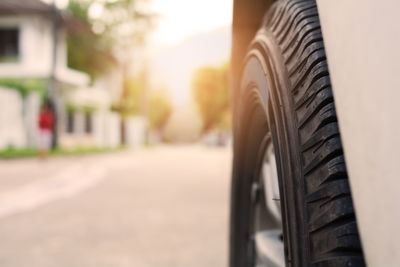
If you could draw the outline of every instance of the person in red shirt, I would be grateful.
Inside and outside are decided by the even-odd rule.
[[[48,155],[48,153],[52,143],[53,131],[54,120],[54,116],[51,110],[48,102],[45,102],[42,106],[41,110],[39,114],[38,122],[39,132],[39,155],[41,159],[46,159]]]

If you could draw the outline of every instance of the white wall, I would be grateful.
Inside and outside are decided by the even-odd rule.
[[[94,143],[97,147],[118,148],[121,144],[121,120],[119,114],[115,112],[105,111],[107,110],[103,110],[93,113],[93,131]]]
[[[125,126],[125,134],[126,144],[128,147],[135,148],[140,147],[144,145],[146,141],[146,133],[148,125],[148,121],[145,117],[137,116],[126,119]]]
[[[22,99],[20,95],[16,90],[4,88],[0,88],[0,149],[4,149],[9,147],[20,148],[25,147],[27,143],[26,131],[23,120],[23,103]]]
[[[120,100],[122,94],[123,86],[123,75],[122,70],[119,66],[115,66],[111,68],[111,69],[107,74],[102,77],[101,77],[95,81],[94,87],[100,89],[107,91],[108,95],[108,100],[110,103],[115,103]]]
[[[39,138],[39,133],[38,120],[40,109],[41,101],[40,96],[37,92],[33,92],[28,94],[24,100],[24,114],[23,116],[26,133],[27,139],[27,147],[37,147]]]

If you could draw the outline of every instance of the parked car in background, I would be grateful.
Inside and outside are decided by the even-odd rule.
[[[339,1],[313,0],[234,0],[232,62],[232,86],[234,98],[234,156],[232,181],[230,266],[365,266],[400,266],[400,232],[396,229],[400,222],[398,165],[400,142],[399,106],[400,82],[398,78],[400,54],[400,22],[397,13],[400,3],[393,0],[378,2],[370,0]]]

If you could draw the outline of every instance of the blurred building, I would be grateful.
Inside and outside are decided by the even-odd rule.
[[[163,134],[164,139],[168,142],[177,143],[190,143],[198,141],[200,139],[202,128],[203,128],[202,121],[197,110],[194,105],[189,105],[180,107],[174,110],[165,127]]]
[[[48,89],[53,78],[57,93],[51,94],[57,107],[59,142],[61,146],[85,146],[116,147],[120,145],[121,135],[120,118],[118,114],[110,110],[112,101],[120,96],[122,85],[122,72],[116,67],[106,75],[90,85],[90,80],[87,74],[68,68],[67,63],[67,48],[66,44],[67,28],[72,18],[67,18],[53,7],[38,0],[0,0],[0,97],[2,104],[0,108],[0,148],[35,146],[37,139],[37,119],[40,107],[41,95],[39,90],[23,90],[25,86],[44,85]],[[57,20],[57,27],[53,26]]]

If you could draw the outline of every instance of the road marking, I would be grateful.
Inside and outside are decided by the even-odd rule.
[[[59,171],[57,175],[28,184],[9,192],[4,193],[0,195],[0,218],[9,216],[14,214],[28,211],[55,200],[70,197],[74,195],[98,184],[101,180],[105,178],[105,170],[104,166],[89,166],[80,164],[76,164]]]

